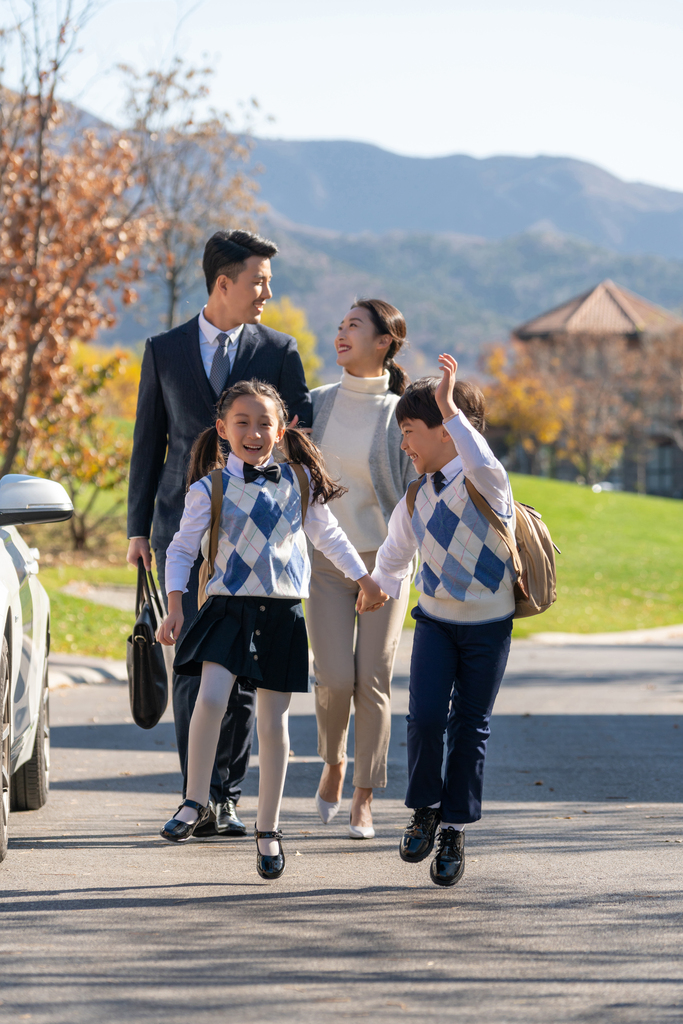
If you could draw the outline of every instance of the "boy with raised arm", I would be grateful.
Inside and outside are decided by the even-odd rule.
[[[456,379],[457,363],[451,355],[439,356],[442,378],[423,378],[409,386],[395,412],[403,435],[402,445],[421,477],[396,507],[389,523],[387,538],[378,551],[373,578],[390,596],[396,596],[418,549],[421,563],[415,584],[421,596],[413,613],[416,623],[411,665],[407,739],[409,778],[405,803],[414,813],[398,849],[403,860],[414,864],[426,858],[438,842],[429,873],[435,885],[454,886],[464,873],[464,826],[480,819],[484,763],[491,713],[507,662],[515,607],[513,571],[508,548],[471,499],[466,481],[482,495],[497,515],[514,531],[514,506],[508,475],[484,439],[484,396],[476,386]],[[448,738],[445,772],[442,777],[444,735]]]

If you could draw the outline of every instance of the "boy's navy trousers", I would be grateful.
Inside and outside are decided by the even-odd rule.
[[[508,659],[513,618],[481,624],[457,624],[437,620],[427,615],[418,607],[413,612],[416,624],[411,664],[407,740],[409,778],[405,804],[410,808],[426,807],[441,802],[441,819],[458,825],[480,820],[486,743],[490,733],[489,722]],[[442,780],[444,734],[448,737],[445,774]]]

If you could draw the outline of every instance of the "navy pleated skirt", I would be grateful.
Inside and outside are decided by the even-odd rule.
[[[211,596],[200,609],[176,651],[174,669],[179,674],[200,675],[204,660],[220,664],[244,682],[248,680],[253,686],[281,692],[308,692],[308,639],[301,600],[253,597]]]

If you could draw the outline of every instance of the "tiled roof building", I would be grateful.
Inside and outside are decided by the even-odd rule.
[[[516,328],[513,332],[513,337],[523,341],[538,338],[576,334],[589,335],[616,335],[634,337],[648,333],[656,334],[683,327],[683,320],[672,313],[617,285],[609,279],[602,282],[590,291],[578,296]]]
[[[597,345],[606,342],[609,349],[611,340],[626,340],[629,348],[671,333],[683,328],[682,318],[617,285],[608,279],[588,291],[522,324],[512,332],[512,339],[524,342],[548,342],[547,350],[551,352],[555,344],[571,343],[571,338],[590,340],[594,338]],[[627,446],[624,452],[620,469],[613,475],[626,490],[645,490],[649,493],[683,498],[683,451],[655,421],[650,428],[651,444],[645,463]],[[545,343],[536,352],[536,359],[546,348]]]

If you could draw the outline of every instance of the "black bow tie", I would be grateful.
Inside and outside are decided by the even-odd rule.
[[[446,484],[446,479],[443,473],[439,470],[434,473],[432,478],[434,487],[436,494],[439,494]]]
[[[243,473],[245,482],[256,482],[259,476],[263,476],[267,479],[275,483],[279,483],[281,476],[280,465],[274,464],[264,467],[255,467],[245,462],[243,466]]]

